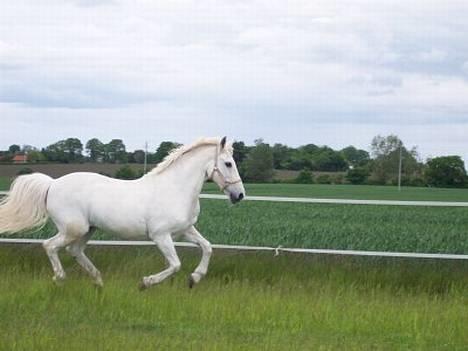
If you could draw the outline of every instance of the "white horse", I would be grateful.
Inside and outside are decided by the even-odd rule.
[[[103,286],[101,274],[84,253],[85,246],[96,227],[126,239],[137,239],[150,238],[158,247],[168,262],[168,268],[156,274],[143,277],[139,288],[144,289],[159,283],[179,270],[181,265],[174,246],[173,238],[182,236],[187,240],[199,245],[202,250],[202,257],[198,266],[188,279],[190,288],[206,275],[212,250],[211,245],[194,227],[200,211],[199,195],[206,180],[212,179],[230,199],[232,203],[240,202],[246,193],[233,158],[232,144],[226,144],[226,138],[204,138],[189,146],[183,146],[170,153],[162,163],[140,179],[130,181],[113,179],[99,174],[82,172],[69,174],[57,179],[38,173],[18,177],[14,182],[8,195],[0,203],[0,233],[13,233],[43,226],[50,215],[59,232],[43,244],[52,265],[54,273],[53,279],[57,282],[65,280],[65,273],[58,256],[58,251],[64,247],[93,278],[97,285]]]

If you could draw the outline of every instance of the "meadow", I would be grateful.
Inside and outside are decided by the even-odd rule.
[[[200,257],[195,250],[180,250],[183,268],[174,278],[144,292],[137,291],[137,284],[141,276],[162,269],[164,262],[153,248],[89,248],[87,252],[103,273],[105,288],[97,290],[71,259],[64,255],[64,264],[69,277],[63,286],[55,286],[51,280],[51,269],[42,248],[38,246],[1,246],[0,251],[0,350],[7,350],[209,350],[465,350],[468,343],[468,262],[417,261],[413,260],[285,255],[275,257],[269,253],[243,253],[228,251],[215,251],[208,276],[192,290],[187,288],[187,277]]]

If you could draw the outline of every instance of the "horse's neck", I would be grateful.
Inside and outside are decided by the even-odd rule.
[[[193,200],[198,199],[198,195],[200,194],[206,178],[206,168],[209,162],[215,158],[215,145],[210,145],[208,146],[203,146],[191,151],[182,157],[182,159],[178,160],[166,170],[161,175],[171,180],[176,184],[180,192],[188,196]]]

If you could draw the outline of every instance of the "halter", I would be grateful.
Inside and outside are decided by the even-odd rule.
[[[241,178],[236,179],[232,181],[227,180],[227,178],[223,175],[218,166],[219,147],[217,145],[216,149],[215,164],[210,176],[207,178],[214,181],[213,177],[215,173],[216,173],[220,174],[221,184],[216,184],[219,186],[220,190],[224,192],[226,189],[228,187],[235,184],[240,183],[242,182]]]

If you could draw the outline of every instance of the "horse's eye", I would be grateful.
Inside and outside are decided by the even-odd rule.
[[[225,162],[226,167],[231,168],[232,167],[232,163],[230,162]]]

